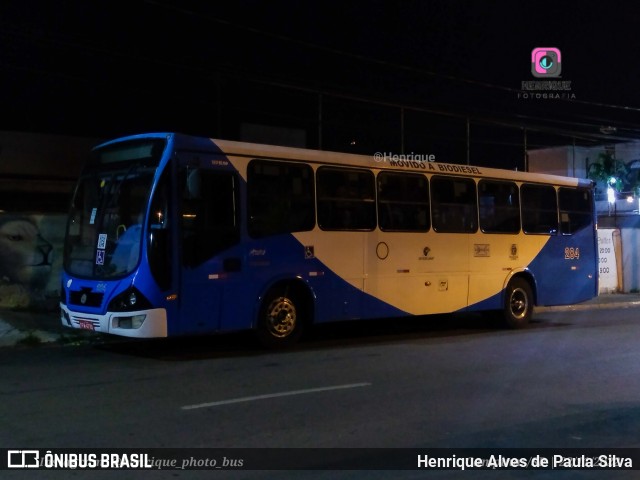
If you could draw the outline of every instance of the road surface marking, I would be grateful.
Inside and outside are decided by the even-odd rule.
[[[371,386],[371,383],[356,383],[354,384],[338,385],[332,386],[313,388],[301,390],[290,391],[239,398],[191,405],[182,406],[181,410],[190,410],[239,403],[275,398],[282,397],[299,395],[337,390],[356,388]]]

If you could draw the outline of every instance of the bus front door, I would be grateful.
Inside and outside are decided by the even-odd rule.
[[[181,311],[181,333],[190,334],[216,332],[221,329],[221,317],[223,310],[223,303],[228,300],[224,292],[230,290],[229,285],[238,282],[242,266],[239,244],[240,236],[238,202],[238,181],[235,172],[186,167],[180,170],[181,197],[180,206],[182,264],[180,305]]]

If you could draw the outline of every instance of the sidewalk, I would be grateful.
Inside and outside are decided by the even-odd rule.
[[[39,312],[4,310],[0,309],[0,347],[20,345],[32,345],[44,343],[63,343],[67,341],[79,341],[86,338],[96,337],[93,333],[63,327],[60,320],[58,311],[46,312]],[[543,307],[536,307],[535,312],[547,312],[572,311],[596,309],[640,307],[640,293],[619,294],[613,293],[611,294],[603,294],[589,301],[574,305]]]
[[[60,320],[58,311],[43,312],[37,311],[21,311],[0,309],[0,347],[20,345],[33,345],[58,342],[61,343],[65,340],[79,339],[80,337],[88,335],[84,332],[63,327]]]
[[[552,311],[556,312],[561,311],[568,311],[589,310],[599,308],[603,309],[614,308],[640,307],[640,293],[606,293],[585,302],[573,305],[542,307],[536,307],[534,312],[539,312]]]

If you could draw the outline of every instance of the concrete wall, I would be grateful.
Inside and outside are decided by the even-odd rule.
[[[640,142],[632,142],[626,143],[618,144],[614,146],[615,158],[624,162],[625,163],[629,163],[640,159]]]
[[[101,140],[94,138],[90,138],[22,132],[0,131],[0,178],[22,177],[27,176],[36,178],[59,179],[76,178],[91,148]]]
[[[622,252],[623,278],[623,283],[620,287],[621,291],[628,292],[635,292],[640,291],[640,229],[636,228],[621,228]]]
[[[58,302],[64,231],[68,206],[73,187],[90,150],[101,139],[18,132],[1,131],[0,136],[0,307],[15,308],[55,308]]]
[[[588,163],[594,161],[598,154],[603,149],[596,149],[580,147],[565,146],[534,150],[528,151],[528,159],[529,171],[535,173],[543,173],[581,178],[586,178],[586,171]]]

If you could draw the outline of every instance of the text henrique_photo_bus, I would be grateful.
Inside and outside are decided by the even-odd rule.
[[[64,326],[130,337],[147,338],[254,330],[263,344],[272,348],[295,344],[306,326],[327,322],[473,311],[494,312],[512,329],[528,324],[534,305],[560,305],[584,301],[597,295],[597,263],[593,187],[590,180],[442,163],[378,161],[375,157],[201,138],[172,133],[133,135],[96,146],[76,186],[67,225],[61,295],[61,320]]]

